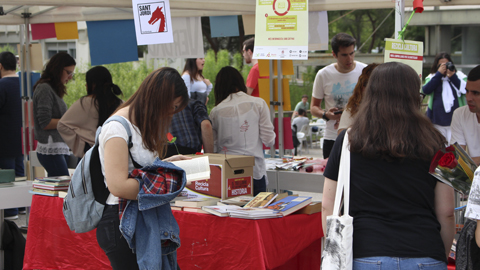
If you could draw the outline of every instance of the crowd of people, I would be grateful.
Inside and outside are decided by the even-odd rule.
[[[351,214],[354,218],[354,269],[373,269],[379,265],[386,269],[411,269],[416,265],[427,265],[432,269],[445,269],[454,233],[454,190],[429,174],[430,161],[436,152],[451,143],[457,142],[468,151],[476,163],[480,163],[480,65],[475,68],[466,76],[456,69],[448,52],[438,54],[422,89],[421,80],[412,68],[402,63],[366,64],[355,61],[355,38],[342,32],[331,39],[332,52],[335,62],[318,71],[313,85],[311,104],[305,94],[295,108],[291,124],[298,131],[308,124],[307,111],[327,122],[323,145],[323,155],[327,160],[322,207],[323,229],[325,233],[326,217],[332,214],[344,138],[347,131],[351,162]],[[122,90],[114,83],[108,68],[96,66],[86,72],[86,94],[68,108],[63,99],[67,93],[66,84],[73,78],[76,62],[68,53],[58,53],[49,60],[33,90],[33,116],[38,159],[49,176],[68,175],[68,159],[71,153],[80,158],[94,145],[97,127],[102,126],[99,136],[99,153],[105,184],[110,192],[102,219],[97,229],[97,241],[107,255],[114,269],[138,269],[137,258],[120,231],[119,204],[123,199],[136,200],[139,193],[139,183],[128,174],[134,169],[134,163],[143,166],[151,165],[157,157],[168,162],[190,158],[182,155],[200,152],[255,156],[253,195],[266,190],[267,182],[263,146],[272,147],[276,138],[267,103],[259,97],[258,82],[259,77],[258,64],[253,58],[254,38],[243,42],[243,55],[246,62],[254,64],[245,82],[239,71],[232,67],[224,67],[218,73],[213,84],[203,76],[204,58],[187,59],[183,73],[166,67],[153,71],[127,101],[122,101]],[[15,55],[9,53],[0,53],[0,125],[10,130],[0,133],[0,168],[18,168],[18,158],[21,154],[21,105]],[[115,121],[104,123],[112,114],[125,118],[132,130],[131,145],[125,128]],[[214,92],[215,106],[208,115],[206,106],[210,91]],[[423,114],[421,107],[425,94],[429,97],[427,112]],[[168,143],[167,133],[177,138],[175,146]],[[471,199],[470,205],[480,205],[479,201]],[[476,240],[480,244],[480,230]]]

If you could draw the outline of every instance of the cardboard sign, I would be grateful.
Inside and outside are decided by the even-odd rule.
[[[171,22],[171,18],[169,0],[133,0],[132,3],[136,35],[138,45],[173,43],[173,32]]]

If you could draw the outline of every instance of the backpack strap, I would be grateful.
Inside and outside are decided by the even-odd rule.
[[[130,127],[126,119],[120,116],[116,115],[112,116],[105,121],[103,125],[104,125],[111,121],[115,121],[119,122],[123,125],[127,132],[128,138],[128,144],[127,142],[128,147],[129,155],[135,168],[140,168],[144,167],[142,166],[135,161],[132,155],[130,150],[133,146],[132,137],[132,133],[130,129]]]

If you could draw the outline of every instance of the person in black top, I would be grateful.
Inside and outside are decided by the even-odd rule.
[[[354,218],[353,249],[353,269],[417,269],[420,264],[427,265],[433,269],[447,269],[447,257],[454,237],[454,192],[452,188],[438,181],[428,173],[430,162],[436,152],[445,145],[446,140],[420,110],[421,100],[419,95],[420,79],[412,68],[402,63],[392,62],[379,65],[372,73],[366,88],[364,97],[354,123],[349,131],[349,145],[351,162],[350,173],[350,215]],[[332,214],[335,197],[342,145],[346,130],[336,140],[325,170],[322,219],[323,231],[326,232],[326,217]]]
[[[0,169],[15,169],[15,176],[24,176],[24,172],[22,148],[22,137],[21,133],[22,125],[22,110],[20,88],[20,81],[16,71],[17,60],[13,53],[6,51],[0,54],[0,131]],[[5,209],[5,218],[10,219],[17,219],[18,209]]]

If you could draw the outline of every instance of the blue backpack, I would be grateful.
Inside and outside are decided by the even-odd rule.
[[[99,145],[99,136],[101,132],[101,126],[96,130],[95,145],[87,151],[77,166],[71,180],[66,197],[64,198],[63,209],[63,213],[69,227],[73,231],[77,233],[82,233],[90,231],[96,228],[102,216],[106,201],[110,193],[104,182],[104,177],[102,171],[98,149]],[[135,162],[130,152],[130,148],[133,146],[132,139],[132,134],[128,123],[123,117],[117,116],[113,116],[105,121],[104,125],[111,121],[119,121],[125,128],[128,135],[128,144],[129,154],[135,167],[140,168],[141,166]]]

